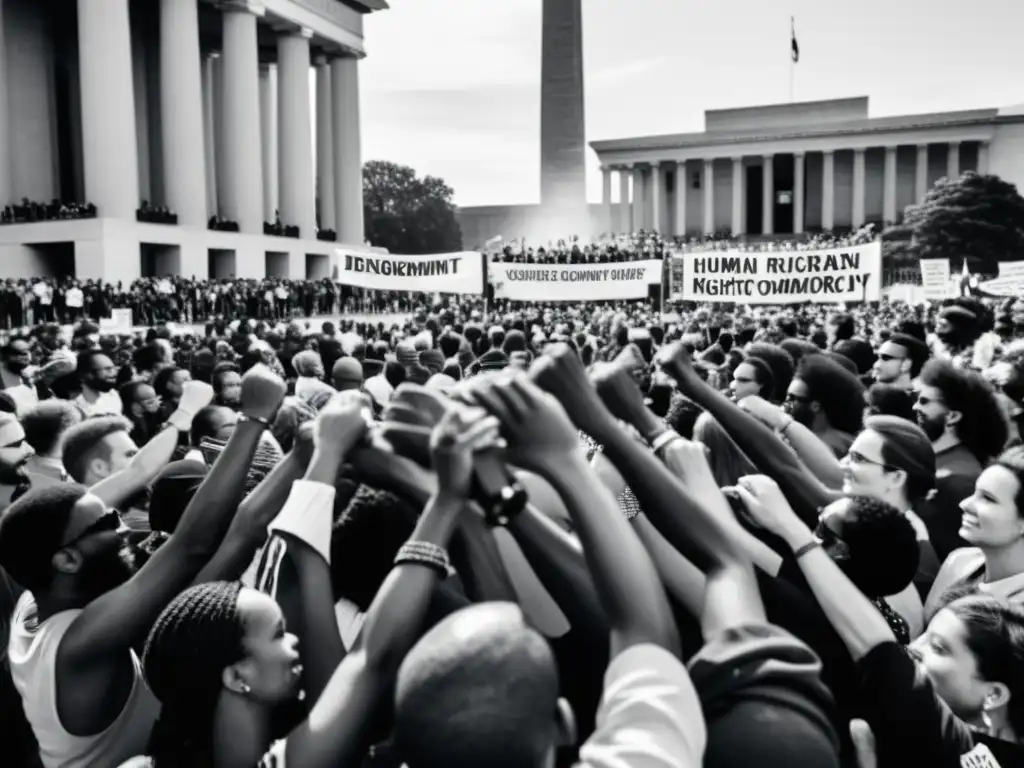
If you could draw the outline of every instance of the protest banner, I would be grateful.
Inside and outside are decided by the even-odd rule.
[[[826,303],[881,300],[881,245],[878,240],[867,244],[817,250],[752,252],[730,251],[693,254],[685,257],[681,296],[685,300],[704,302],[736,302],[750,304],[780,304],[805,302]]]
[[[1005,297],[1017,297],[1024,296],[1024,260],[1015,262],[1000,262],[998,277],[992,280],[981,282],[977,287],[983,292],[992,296]]]
[[[920,259],[921,284],[923,288],[922,295],[924,300],[939,301],[957,296],[957,281],[952,280],[949,259]]]
[[[336,249],[336,283],[374,290],[464,294],[480,294],[484,292],[484,256],[476,251],[413,256],[349,251]]]
[[[663,263],[660,259],[616,263],[596,264],[546,264],[488,263],[489,278],[496,298],[523,301],[605,301],[647,298],[650,284],[661,284]]]

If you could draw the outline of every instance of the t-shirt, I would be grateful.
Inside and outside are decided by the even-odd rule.
[[[270,748],[261,759],[255,768],[286,768],[286,742],[282,739],[273,743]],[[127,761],[121,764],[118,768],[153,768],[153,761],[151,757],[145,756],[138,756]]]
[[[1024,765],[1024,747],[992,738],[974,731],[954,714],[935,692],[926,674],[921,671],[903,647],[891,642],[877,646],[858,662],[866,707],[865,718],[874,732],[879,766],[918,765],[933,768],[974,768],[985,749],[989,750],[996,762],[986,766],[1007,768]]]

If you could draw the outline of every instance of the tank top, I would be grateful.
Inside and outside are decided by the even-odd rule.
[[[123,710],[109,727],[98,734],[87,736],[72,735],[62,726],[57,710],[56,657],[60,641],[82,610],[77,609],[60,612],[42,622],[37,620],[37,607],[32,595],[27,592],[19,598],[12,621],[9,648],[9,660],[12,679],[21,696],[25,714],[38,741],[41,759],[45,768],[114,768],[129,758],[144,752],[153,725],[159,713],[159,703],[146,686],[138,656],[131,650],[135,674],[133,687]]]

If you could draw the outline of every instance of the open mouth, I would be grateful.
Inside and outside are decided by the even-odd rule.
[[[976,516],[964,513],[961,520],[961,527],[966,528],[978,528],[979,524],[978,520]]]

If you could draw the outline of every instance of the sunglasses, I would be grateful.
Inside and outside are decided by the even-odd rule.
[[[899,357],[885,353],[878,353],[878,359],[883,362],[900,361],[904,360],[904,357]]]
[[[123,524],[120,512],[115,509],[112,509],[107,511],[86,528],[77,536],[71,540],[60,545],[57,549],[63,549],[72,547],[89,537],[98,533],[118,530]]]
[[[788,403],[809,404],[814,401],[812,398],[804,396],[787,393],[785,400]]]

